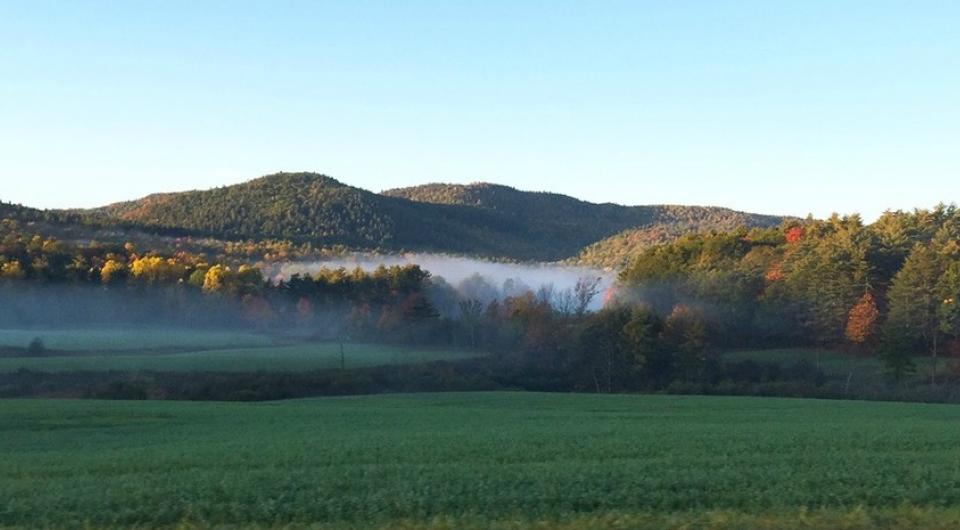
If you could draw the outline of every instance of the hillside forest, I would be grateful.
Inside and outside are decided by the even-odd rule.
[[[48,232],[61,235],[61,239],[114,239],[118,233],[136,233],[136,241],[151,240],[141,247],[154,249],[172,240],[207,241],[215,245],[272,240],[305,252],[338,249],[394,253],[412,251],[478,256],[510,261],[566,261],[582,265],[619,268],[648,245],[669,241],[685,233],[740,227],[772,227],[785,220],[781,217],[744,213],[723,208],[667,205],[629,206],[590,203],[559,194],[522,191],[509,187],[483,183],[468,185],[436,184],[376,193],[350,186],[326,176],[312,173],[277,173],[239,184],[207,190],[152,195],[136,200],[88,210],[39,210],[0,203],[0,215],[46,225]]]

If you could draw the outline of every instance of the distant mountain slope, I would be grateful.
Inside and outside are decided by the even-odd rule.
[[[241,184],[209,190],[153,195],[137,200],[112,205],[89,212],[91,216],[106,221],[130,223],[140,227],[169,230],[179,229],[189,233],[230,239],[245,238],[276,238],[366,249],[395,250],[417,250],[477,254],[518,259],[556,259],[558,245],[566,252],[574,253],[578,250],[564,241],[531,232],[527,227],[498,213],[470,207],[426,204],[380,195],[343,184],[327,176],[308,173],[283,173],[264,177]]]
[[[236,185],[201,191],[158,194],[85,212],[89,219],[148,229],[158,229],[230,239],[249,238],[275,238],[367,249],[432,251],[469,254],[523,260],[557,260],[575,257],[587,246],[633,228],[674,235],[712,225],[720,229],[742,225],[763,226],[778,224],[782,218],[741,213],[721,208],[673,206],[626,206],[590,203],[552,193],[527,192],[493,184],[457,185],[436,184],[392,190],[379,194],[349,186],[329,177],[312,173],[279,173]]]
[[[576,257],[564,261],[574,265],[591,266],[612,269],[619,269],[628,265],[646,249],[652,246],[673,241],[685,234],[733,230],[742,226],[749,227],[769,227],[779,225],[782,219],[774,223],[766,216],[723,210],[710,212],[701,219],[694,219],[683,222],[660,222],[641,227],[631,228],[586,246]]]
[[[151,227],[174,228],[225,238],[272,237],[362,246],[375,246],[389,239],[392,231],[391,223],[375,194],[347,186],[327,176],[299,173],[267,176],[237,185],[206,190],[151,195],[138,200],[110,205],[95,211],[98,215]]]
[[[529,225],[538,226],[543,229],[558,228],[564,233],[581,241],[587,241],[575,257],[567,260],[576,264],[616,268],[624,265],[633,257],[651,245],[668,242],[686,233],[714,230],[730,230],[741,226],[752,227],[766,227],[779,225],[785,217],[745,213],[725,208],[669,205],[627,206],[612,204],[596,204],[553,193],[520,191],[506,186],[484,183],[466,185],[452,184],[431,184],[385,191],[385,195],[427,203],[470,206],[499,212]]]

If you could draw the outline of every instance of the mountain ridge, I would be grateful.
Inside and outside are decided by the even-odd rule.
[[[707,229],[724,230],[740,226],[766,227],[780,224],[786,217],[746,213],[719,207],[664,205],[627,206],[611,203],[593,203],[557,193],[525,191],[495,183],[452,184],[436,183],[387,190],[377,193],[349,185],[321,173],[300,172],[265,175],[242,183],[201,190],[157,193],[92,209],[58,211],[83,217],[89,223],[130,225],[142,230],[157,230],[230,239],[280,239],[324,245],[383,251],[429,251],[521,260],[553,261],[577,259],[584,263],[583,250],[628,231],[651,231],[668,235],[659,239]],[[603,266],[618,261],[607,259]]]

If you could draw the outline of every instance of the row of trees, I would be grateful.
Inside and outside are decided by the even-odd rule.
[[[676,381],[712,381],[722,370],[714,353],[733,347],[790,345],[841,346],[861,355],[879,355],[898,378],[910,373],[915,354],[925,352],[932,356],[931,382],[937,383],[936,360],[960,350],[960,212],[952,206],[906,213],[890,212],[869,226],[856,216],[786,223],[778,227],[692,235],[644,251],[621,275],[618,285],[600,312],[587,311],[597,294],[597,281],[584,279],[571,290],[558,292],[546,287],[535,290],[513,280],[497,290],[476,276],[454,287],[416,266],[381,267],[372,271],[327,269],[282,280],[265,278],[260,269],[228,258],[183,252],[168,254],[141,252],[133,245],[69,244],[0,222],[0,282],[9,285],[90,285],[109,292],[137,293],[137,298],[163,300],[171,312],[193,315],[232,306],[228,319],[269,330],[292,329],[317,336],[465,347],[498,353],[505,365],[541,382],[533,386],[601,391],[662,388]]]
[[[27,230],[15,221],[5,220],[0,222],[0,296],[5,306],[0,316],[17,323],[58,323],[100,319],[141,321],[152,318],[159,322],[196,322],[252,326],[266,331],[295,329],[327,338],[344,337],[435,343],[444,339],[438,313],[427,296],[442,283],[431,281],[430,274],[416,266],[381,267],[373,271],[334,269],[324,269],[312,276],[295,276],[283,282],[265,278],[260,268],[222,255],[216,258],[182,251],[167,255],[151,252],[141,253],[134,244],[73,244]],[[452,336],[448,323],[445,335]]]
[[[672,243],[649,249],[621,274],[622,288],[617,297],[625,303],[647,304],[662,313],[681,302],[701,309],[706,313],[712,339],[725,346],[803,344],[845,346],[860,354],[880,354],[898,377],[910,371],[914,354],[927,351],[934,359],[934,377],[937,358],[945,348],[955,352],[960,342],[960,312],[956,307],[960,291],[960,213],[954,206],[940,206],[932,210],[918,210],[912,213],[888,212],[874,223],[866,226],[858,216],[834,216],[826,220],[808,220],[771,229],[758,229],[688,236]]]
[[[230,292],[236,294],[249,294],[257,291],[264,281],[258,268],[245,264],[211,263],[205,255],[181,251],[165,257],[154,253],[141,254],[131,242],[123,245],[94,243],[83,245],[69,244],[53,238],[21,230],[16,221],[2,220],[0,226],[0,280],[29,280],[39,283],[55,284],[66,283],[117,285],[128,281],[154,285],[167,284],[186,284],[208,292]]]

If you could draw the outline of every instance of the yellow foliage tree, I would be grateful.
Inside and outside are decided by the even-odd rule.
[[[130,271],[133,277],[140,280],[152,283],[159,282],[175,282],[181,279],[185,273],[186,267],[172,258],[165,259],[157,256],[149,256],[136,259],[130,264]]]
[[[25,273],[19,261],[15,260],[0,264],[0,278],[9,279],[21,279],[25,277]]]
[[[118,279],[126,272],[126,268],[124,264],[114,259],[108,259],[103,265],[100,271],[100,275],[102,283],[109,283]]]
[[[223,291],[228,283],[229,277],[231,272],[229,268],[221,265],[215,265],[208,269],[204,277],[203,287],[203,291],[211,293]]]

